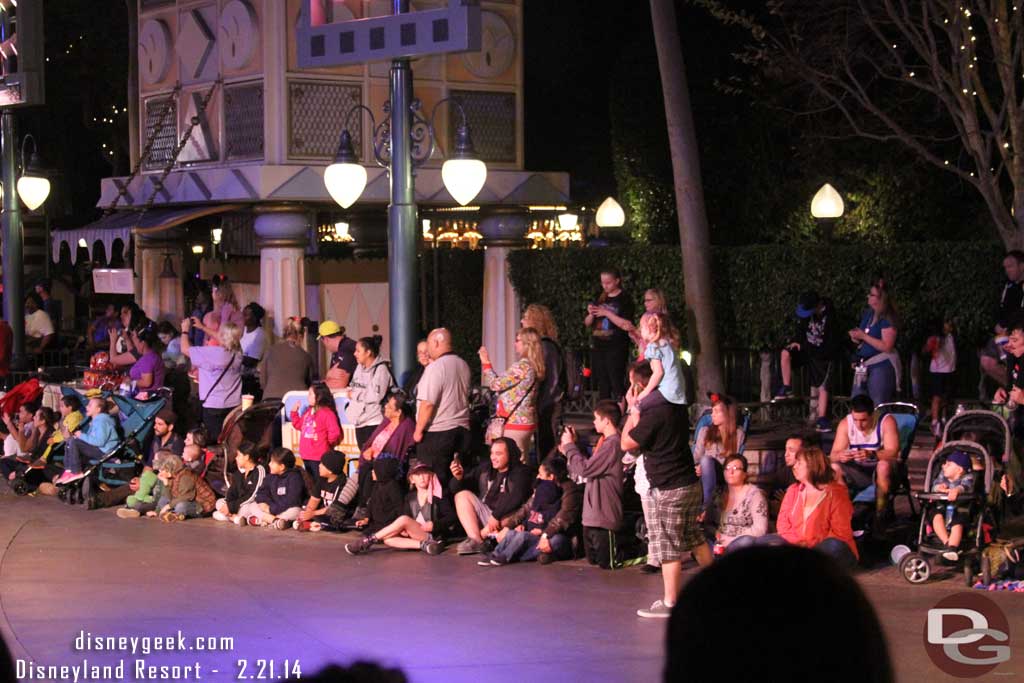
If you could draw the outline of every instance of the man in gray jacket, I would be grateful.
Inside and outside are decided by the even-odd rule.
[[[621,411],[617,403],[611,400],[602,400],[595,406],[593,424],[600,437],[591,456],[587,458],[576,445],[576,431],[568,426],[563,433],[559,449],[567,459],[571,478],[586,480],[582,518],[587,559],[607,570],[614,562],[611,538],[621,525],[623,518],[623,476],[622,453],[619,443],[618,425],[621,419]]]

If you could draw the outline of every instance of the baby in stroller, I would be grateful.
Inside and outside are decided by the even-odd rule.
[[[956,501],[961,494],[972,494],[974,487],[974,475],[970,455],[964,451],[956,450],[949,454],[932,484],[931,491],[938,493],[947,493],[946,502],[938,501],[932,504],[931,524],[935,534],[944,546],[941,556],[951,562],[959,561],[959,547],[963,537],[965,525],[970,523],[966,513],[956,505]]]

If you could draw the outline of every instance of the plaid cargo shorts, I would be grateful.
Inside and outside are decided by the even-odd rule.
[[[691,485],[667,490],[652,488],[641,499],[648,530],[648,563],[657,564],[682,560],[684,554],[705,542],[701,524],[697,520],[703,505],[702,483],[698,481]]]

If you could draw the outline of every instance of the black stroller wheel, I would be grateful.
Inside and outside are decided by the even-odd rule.
[[[968,588],[973,587],[975,580],[974,562],[970,559],[964,560],[963,572],[965,583]]]
[[[912,552],[904,556],[901,560],[899,566],[899,571],[903,578],[912,584],[923,584],[930,578],[931,572],[931,568],[927,559],[919,553]]]

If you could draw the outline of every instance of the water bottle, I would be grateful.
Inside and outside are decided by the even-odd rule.
[[[945,523],[948,530],[952,523],[955,511],[955,504],[951,503],[947,503],[945,511]]]

